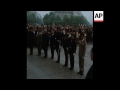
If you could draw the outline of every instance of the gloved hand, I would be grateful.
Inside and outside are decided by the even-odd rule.
[[[75,56],[75,53],[73,53],[73,56]]]

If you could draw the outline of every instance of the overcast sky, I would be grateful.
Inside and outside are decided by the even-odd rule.
[[[93,11],[82,11],[82,13],[90,23],[93,23]],[[46,14],[50,12],[51,11],[36,11],[41,14],[42,17]]]

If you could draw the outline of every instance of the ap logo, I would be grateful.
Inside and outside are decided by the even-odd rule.
[[[104,20],[104,15],[103,11],[94,11],[94,22],[103,22]]]

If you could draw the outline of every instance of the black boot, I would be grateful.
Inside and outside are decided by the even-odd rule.
[[[63,66],[67,67],[69,65],[64,64]]]
[[[83,71],[80,71],[80,75],[83,75]]]

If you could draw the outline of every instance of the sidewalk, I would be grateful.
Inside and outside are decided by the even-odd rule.
[[[84,75],[82,76],[78,74],[75,74],[79,71],[78,52],[78,46],[77,49],[75,57],[75,64],[74,69],[73,71],[69,70],[70,65],[70,61],[68,67],[64,67],[63,65],[65,61],[64,51],[62,47],[61,52],[60,60],[61,60],[59,64],[55,62],[57,59],[57,54],[55,50],[54,52],[54,59],[50,59],[51,55],[50,51],[50,47],[48,50],[48,58],[45,59],[43,58],[44,54],[43,49],[42,52],[41,56],[37,56],[38,52],[37,54],[37,48],[34,48],[33,51],[33,55],[29,55],[29,51],[30,51],[28,47],[27,50],[27,69],[29,69],[25,71],[27,71],[27,79],[84,79],[90,67],[93,63],[90,59],[90,49],[91,49],[93,45],[87,45],[87,49],[86,50],[88,51],[86,51],[84,67]]]

